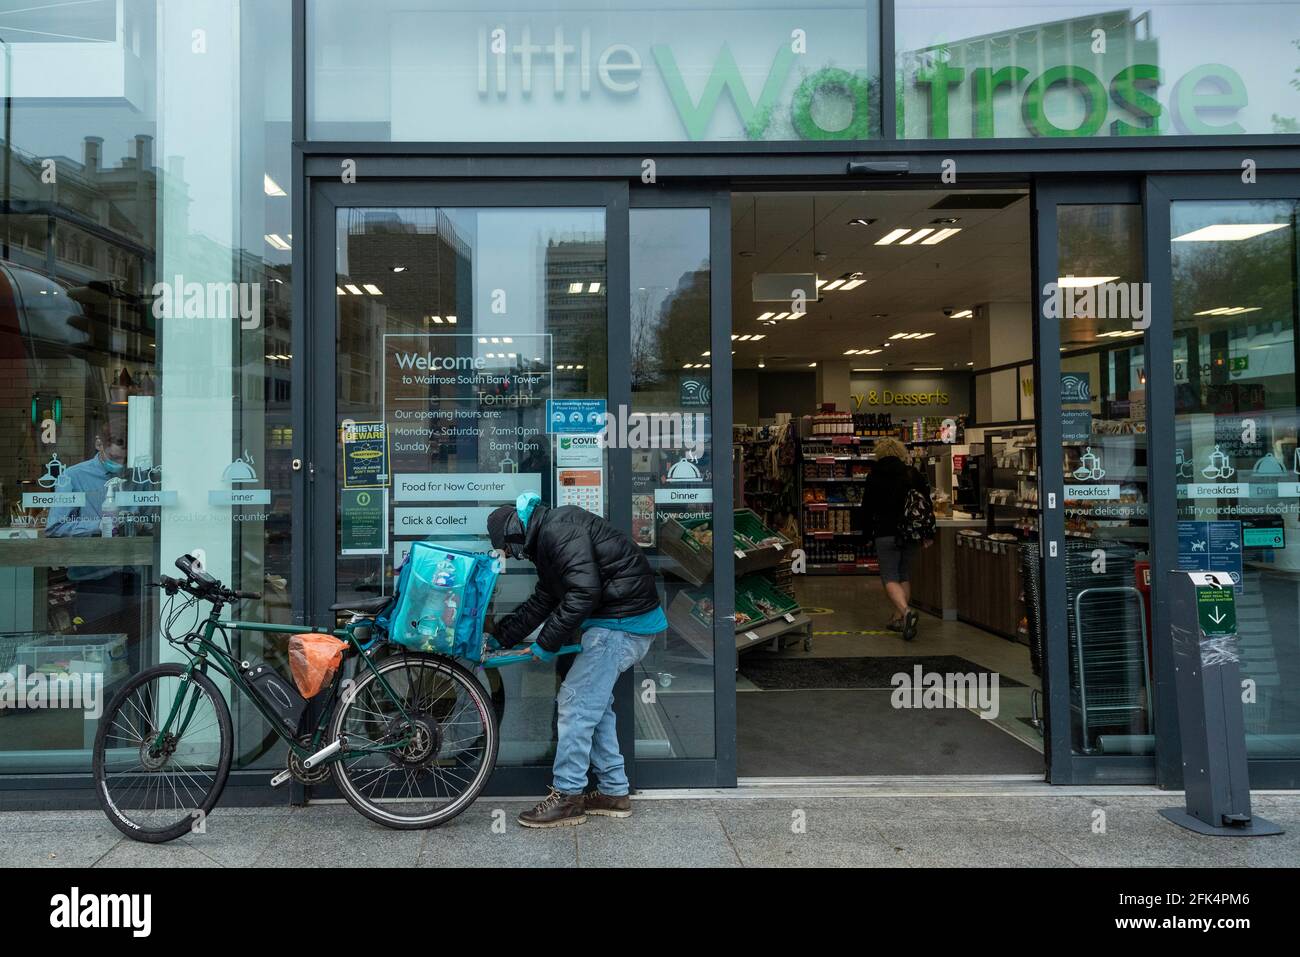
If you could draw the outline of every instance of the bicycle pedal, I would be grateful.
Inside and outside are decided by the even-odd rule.
[[[278,787],[290,780],[292,776],[291,772],[287,769],[272,777],[270,784],[272,788]]]

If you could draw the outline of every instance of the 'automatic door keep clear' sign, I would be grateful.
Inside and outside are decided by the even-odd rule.
[[[548,399],[546,405],[547,432],[553,434],[591,434],[600,432],[605,427],[606,415],[606,400],[572,399]]]

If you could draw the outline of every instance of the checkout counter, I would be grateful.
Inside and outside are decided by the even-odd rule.
[[[945,620],[961,620],[1013,640],[1025,640],[1021,622],[1024,614],[1020,545],[1012,533],[1013,521],[1008,519],[995,525],[994,535],[1005,535],[1013,540],[998,540],[987,535],[988,520],[967,518],[936,518],[937,540],[931,547],[920,549],[914,567],[912,581],[912,600],[915,605]]]

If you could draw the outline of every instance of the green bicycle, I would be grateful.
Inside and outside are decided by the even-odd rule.
[[[286,707],[293,696],[285,687],[268,689],[264,679],[274,674],[264,666],[236,659],[229,636],[232,630],[297,635],[318,631],[308,627],[220,620],[225,606],[261,596],[232,590],[204,571],[189,555],[176,561],[185,579],[162,577],[164,638],[188,660],[158,664],[136,674],[113,696],[100,721],[92,756],[96,796],[114,826],[135,840],[161,844],[191,831],[217,804],[229,775],[233,751],[232,718],[219,682],[249,699],[288,747],[287,768],[271,781],[275,786],[293,779],[307,785],[322,784],[330,775],[347,801],[368,819],[395,829],[433,828],[452,819],[477,799],[495,767],[499,734],[499,708],[474,672],[452,658],[411,652],[388,643],[374,619],[391,600],[385,597],[336,605],[332,611],[351,614],[347,626],[329,633],[345,643],[343,658],[356,666],[338,668],[329,685],[312,700],[323,702],[314,724]],[[173,638],[172,628],[202,601],[212,605],[206,619],[195,609],[191,627]],[[527,652],[502,652],[483,662],[487,668],[527,659]]]

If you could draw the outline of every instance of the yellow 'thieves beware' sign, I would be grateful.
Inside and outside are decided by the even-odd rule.
[[[344,469],[343,487],[348,489],[359,488],[381,488],[389,485],[388,462],[388,440],[385,423],[378,421],[345,423],[341,431]]]

